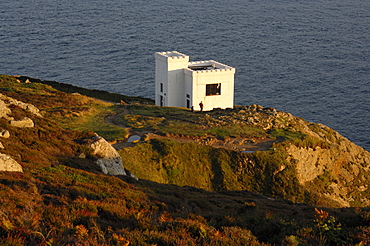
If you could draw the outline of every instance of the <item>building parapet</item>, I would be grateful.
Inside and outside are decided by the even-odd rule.
[[[191,70],[193,72],[201,73],[205,73],[216,72],[216,73],[229,71],[230,72],[235,72],[235,68],[232,67],[212,60],[205,60],[207,61],[202,61],[188,62],[188,67],[187,69]]]
[[[205,60],[207,61],[202,61],[188,62],[188,68],[185,68],[185,71],[187,74],[192,73],[235,73],[235,68],[232,67],[212,60]]]
[[[169,51],[167,52],[156,52],[156,56],[163,57],[167,59],[189,59],[189,56],[186,55],[176,51]]]
[[[185,74],[189,74],[196,73],[196,74],[203,73],[218,73],[218,74],[222,73],[226,74],[224,73],[230,73],[234,74],[235,72],[235,68],[225,69],[206,70],[203,70],[195,71],[191,69],[187,68],[185,69],[184,70]]]
[[[232,67],[219,62],[212,60],[207,60],[205,61],[193,61],[188,63],[189,66],[194,65],[198,65],[202,64],[207,65],[215,64],[217,68],[234,68]]]
[[[200,73],[219,73],[230,72],[234,72],[234,69],[217,69],[215,70],[207,70],[195,71],[193,72]]]

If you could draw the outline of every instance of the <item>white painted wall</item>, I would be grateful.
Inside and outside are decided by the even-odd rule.
[[[199,104],[202,100],[204,107],[204,111],[211,110],[214,108],[232,108],[234,104],[234,79],[235,69],[230,67],[226,69],[207,70],[195,71],[189,69],[185,69],[186,79],[188,83],[192,83],[193,86],[192,91],[193,96],[192,99],[192,104],[195,110],[200,110]],[[212,95],[206,96],[206,84],[216,84],[221,83],[221,91],[220,95]]]
[[[158,52],[155,54],[156,62],[155,85],[155,101],[156,105],[160,105],[160,96],[162,95],[164,99],[164,106],[184,107],[186,105],[181,105],[181,98],[185,97],[183,96],[184,88],[184,75],[183,70],[187,65],[190,57],[175,51],[171,52]],[[163,92],[160,91],[160,84],[163,83]]]

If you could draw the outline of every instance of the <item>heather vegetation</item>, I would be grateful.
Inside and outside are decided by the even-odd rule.
[[[5,94],[18,100],[31,103],[40,109],[45,117],[59,123],[57,125],[67,130],[87,131],[91,131],[95,132],[109,140],[124,139],[127,134],[125,129],[104,123],[104,118],[113,111],[110,108],[113,104],[82,95],[76,91],[84,92],[89,90],[76,87],[66,88],[74,93],[67,93],[60,91],[49,85],[40,83],[18,83],[16,78],[6,75],[1,75],[0,89]],[[23,76],[18,79],[26,79]],[[31,81],[39,81],[32,78]]]
[[[12,106],[12,118],[30,117],[36,123],[34,128],[18,128],[10,125],[6,119],[0,119],[0,128],[11,132],[11,138],[0,138],[4,148],[0,152],[13,157],[23,167],[24,173],[0,172],[0,245],[187,245],[366,245],[370,243],[370,208],[317,208],[307,203],[314,204],[316,197],[297,181],[294,165],[287,161],[286,146],[292,144],[308,147],[319,146],[328,147],[302,131],[294,131],[294,124],[284,119],[292,128],[283,129],[278,127],[267,130],[257,125],[229,124],[219,118],[234,112],[216,111],[202,114],[185,109],[163,108],[137,103],[139,98],[124,98],[128,101],[133,100],[130,106],[115,105],[82,95],[95,92],[81,89],[76,95],[77,87],[64,87],[58,83],[33,80],[29,83],[16,82],[25,78],[0,75],[0,92],[21,101],[33,104],[39,108],[43,117],[38,117],[16,106]],[[169,138],[150,139],[119,150],[126,168],[139,177],[138,181],[129,177],[103,175],[87,147],[79,144],[79,139],[92,136],[96,132],[110,140],[118,140],[127,138],[127,130],[107,124],[104,119],[107,115],[122,112],[122,107],[130,112],[117,119],[119,123],[129,126],[138,133],[150,131],[163,136],[180,136],[184,138],[193,138],[213,137],[224,140],[241,137],[255,141],[268,139],[275,140],[267,150],[247,153],[190,142],[179,142]],[[312,189],[327,191],[336,180],[330,172],[325,172],[314,180]],[[233,115],[233,120],[237,120],[243,114]],[[330,139],[330,133],[324,136]],[[366,173],[360,173],[365,179]]]

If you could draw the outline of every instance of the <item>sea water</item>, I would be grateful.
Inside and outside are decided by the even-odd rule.
[[[0,1],[0,74],[19,74],[47,80],[53,80],[93,89],[100,89],[127,95],[154,98],[154,52],[177,50],[188,55],[191,61],[212,59],[236,68],[235,83],[235,105],[257,104],[289,112],[313,122],[325,124],[366,149],[370,149],[370,1],[356,0],[231,0],[227,1],[217,0],[202,1],[196,0],[158,0],[154,1],[134,0],[16,0],[18,1]]]

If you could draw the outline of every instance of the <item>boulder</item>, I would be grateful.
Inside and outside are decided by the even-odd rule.
[[[11,112],[11,111],[7,106],[3,100],[2,101],[0,97],[0,118],[8,117],[8,116]]]
[[[121,157],[114,147],[110,144],[103,138],[99,136],[98,136],[91,138],[92,141],[89,145],[93,150],[92,154],[99,159],[95,162],[101,169],[104,174],[117,175],[127,175],[123,166]]]
[[[3,154],[0,153],[0,171],[18,172],[23,172],[22,166],[16,161],[14,159],[7,155]]]
[[[21,120],[12,120],[8,123],[11,123],[9,124],[15,127],[24,128],[34,127],[34,123],[31,118],[26,117]]]
[[[0,137],[5,138],[9,138],[10,136],[10,135],[9,131],[5,130],[0,130]]]
[[[1,141],[0,143],[0,149],[5,149],[5,148],[2,143]]]

